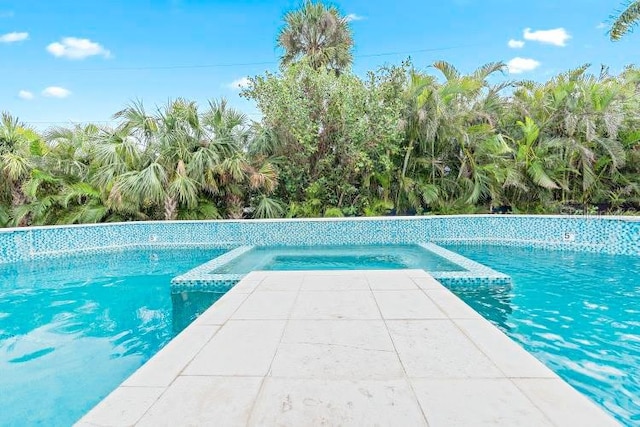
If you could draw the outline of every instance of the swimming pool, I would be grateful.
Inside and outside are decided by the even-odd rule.
[[[116,296],[107,295],[110,288],[124,285],[130,277],[136,277],[135,282],[145,284],[145,280],[138,277],[150,275],[165,284],[154,288],[155,294],[163,295],[162,309],[150,311],[163,313],[165,331],[156,332],[151,328],[147,341],[165,342],[183,325],[189,322],[193,315],[192,310],[201,310],[212,302],[200,298],[211,294],[186,293],[181,292],[197,283],[187,278],[181,287],[171,289],[180,294],[170,296],[168,292],[168,281],[176,275],[183,275],[188,270],[214,259],[219,252],[207,252],[200,249],[186,250],[187,257],[174,264],[163,257],[163,248],[177,246],[205,246],[214,243],[221,246],[238,248],[265,245],[297,246],[311,243],[319,246],[344,245],[375,245],[379,247],[419,244],[426,242],[449,244],[457,242],[469,242],[477,247],[451,246],[453,250],[513,276],[519,283],[516,287],[502,286],[498,280],[493,285],[476,287],[468,286],[455,290],[478,310],[497,324],[513,328],[517,325],[516,332],[507,332],[515,339],[544,360],[540,354],[548,354],[550,358],[549,365],[560,372],[564,369],[591,370],[597,372],[600,365],[589,365],[597,362],[599,352],[611,358],[618,351],[625,359],[616,369],[616,373],[624,372],[631,376],[638,372],[638,363],[634,356],[629,356],[626,351],[637,348],[637,313],[633,307],[625,310],[603,310],[597,296],[603,300],[620,298],[625,300],[617,303],[625,307],[632,302],[637,305],[637,292],[612,287],[614,295],[609,295],[610,289],[601,285],[584,306],[598,313],[599,309],[605,314],[618,313],[601,325],[597,322],[582,324],[585,316],[574,316],[571,310],[575,308],[553,294],[554,289],[570,288],[574,274],[578,282],[583,271],[598,270],[600,259],[613,259],[614,269],[637,275],[637,260],[640,253],[640,220],[636,218],[619,217],[613,218],[506,215],[461,215],[405,218],[383,218],[284,220],[263,221],[253,220],[231,221],[187,221],[143,222],[51,227],[38,227],[10,230],[0,230],[0,273],[3,279],[0,289],[0,298],[10,297],[20,299],[23,292],[27,296],[52,292],[52,296],[45,299],[32,297],[33,307],[25,311],[19,302],[8,306],[5,300],[0,307],[0,331],[15,329],[17,335],[34,335],[33,344],[38,342],[37,334],[43,325],[47,325],[47,316],[51,322],[63,322],[62,332],[53,330],[63,338],[76,333],[90,348],[95,337],[96,347],[104,340],[108,349],[125,349],[115,359],[116,363],[122,355],[134,357],[135,363],[125,369],[119,369],[116,364],[112,371],[103,370],[109,384],[103,388],[105,394],[127,376],[124,371],[130,372],[148,356],[143,352],[125,355],[129,343],[127,335],[133,328],[122,331],[125,335],[120,342],[115,334],[110,339],[108,333],[101,335],[102,328],[108,325],[118,311],[136,311],[135,318],[139,325],[149,310],[140,310],[141,318],[136,310],[141,307],[136,303],[147,304],[145,300],[151,297],[145,293],[123,287],[124,292],[116,292]],[[606,322],[616,325],[622,344],[617,342],[613,347],[624,347],[611,351],[608,347],[592,346],[586,338],[585,347],[574,354],[572,349],[566,353],[562,353],[563,345],[553,342],[553,335],[546,336],[531,325],[529,310],[534,315],[541,315],[536,321],[543,321],[547,315],[551,320],[556,315],[555,323],[563,323],[565,317],[572,318],[571,329],[586,329],[593,328],[607,330]],[[55,384],[46,392],[36,391],[40,377],[25,368],[25,375],[35,375],[34,385],[24,384],[24,388],[33,387],[35,391],[27,393],[23,390],[20,399],[5,395],[0,396],[0,407],[15,405],[16,411],[30,412],[28,405],[32,404],[33,417],[49,414],[58,415],[60,403],[68,399],[81,401],[84,397],[80,390],[85,384],[68,387]],[[51,352],[48,346],[34,347],[32,351],[27,351],[8,357],[6,353],[18,346],[8,347],[6,334],[0,340],[1,369],[5,372],[7,366],[24,367],[38,360],[50,360],[48,367],[64,368],[70,360],[80,366],[74,359],[77,355],[72,351],[60,358],[46,359],[63,353],[57,349]],[[623,397],[602,398],[607,408],[614,406],[613,411],[622,422],[637,422],[637,413],[616,402],[633,400],[637,383],[631,382],[632,386],[622,390]],[[59,300],[52,298],[59,292],[66,292],[64,283],[69,282],[82,290],[86,271],[92,273],[96,283],[86,285],[97,290],[95,297],[91,291],[77,299],[78,313],[72,310],[74,304],[69,304],[70,309],[64,309],[67,302],[64,295],[59,296]],[[559,252],[551,249],[562,249],[615,254],[622,256],[595,255],[593,267],[584,267],[579,263],[573,264],[564,269],[560,257],[565,255],[591,257],[587,253]],[[98,307],[113,307],[105,311],[104,319],[95,319],[94,325],[82,326],[72,322],[78,318],[92,318],[84,315],[83,310],[92,311],[92,305],[82,306],[82,297],[89,301],[98,301]],[[541,303],[533,298],[518,298],[519,292],[523,291],[525,280],[530,284],[531,289],[541,288],[550,301]],[[154,250],[140,251],[141,257],[131,256],[139,251],[133,249],[122,252],[128,260],[112,259],[113,255],[105,255],[104,250],[129,248],[154,246]],[[468,272],[444,271],[438,279],[449,285],[453,283],[451,276],[458,275],[461,282],[470,278],[466,285],[483,282],[465,276]],[[535,270],[534,265],[540,265],[547,276],[547,282],[564,284],[559,288],[545,285],[541,275],[527,276],[526,269]],[[582,389],[565,371],[563,376],[596,401],[597,390],[588,390],[596,386],[586,380]],[[100,361],[99,357],[86,357],[84,370],[97,373],[92,364]],[[598,384],[611,388],[610,396],[621,390],[615,378],[611,383],[604,381]],[[220,282],[220,292],[224,291],[239,279],[236,274],[228,280]],[[579,352],[596,352],[583,367]],[[22,287],[12,291],[6,277],[12,277],[20,282]],[[39,269],[33,280],[19,279],[34,268]],[[504,244],[495,253],[485,244]],[[126,317],[119,323],[125,327],[130,324],[138,325]],[[73,255],[77,250],[96,255],[82,257]],[[3,381],[8,382],[10,378],[0,378],[0,392],[5,390]],[[545,264],[545,257],[557,257],[555,264],[551,261]],[[72,379],[82,378],[83,382],[90,382],[92,378],[85,378],[80,374]],[[116,264],[128,271],[115,273]],[[57,313],[62,313],[57,317],[51,315],[52,310],[58,305]],[[579,339],[574,342],[568,341],[570,346],[581,346]],[[597,279],[593,283],[612,278],[605,275]],[[549,326],[545,325],[554,334],[565,337]],[[3,422],[14,416],[3,413]],[[521,247],[533,247],[544,248],[530,251]],[[106,303],[112,296],[115,302],[111,305]],[[63,323],[68,316],[70,320],[70,326]],[[494,269],[486,277],[493,279]],[[74,418],[68,414],[63,414],[67,420]],[[113,281],[110,285],[100,286],[99,283],[107,283]],[[143,345],[139,347],[152,348],[154,345]],[[35,402],[43,401],[40,409]],[[63,257],[52,261],[51,256]],[[280,259],[283,264],[292,260]],[[126,305],[127,309],[119,309],[120,305]],[[22,264],[5,264],[22,261]],[[8,360],[14,360],[13,365],[9,365]],[[555,353],[558,362],[552,360]],[[590,333],[584,332],[583,336],[588,337]],[[371,263],[375,260],[370,258],[366,261]],[[578,362],[573,361],[574,356],[578,357]],[[553,302],[562,302],[556,307]],[[565,308],[570,314],[564,315]],[[57,281],[58,285],[48,285]],[[70,296],[67,301],[75,301]],[[535,277],[542,281],[538,284]],[[118,378],[111,380],[110,375]],[[10,340],[15,335],[8,335]],[[215,266],[206,271],[211,272]],[[147,284],[145,288],[154,287]],[[90,330],[97,327],[96,332]],[[606,378],[610,374],[602,374]],[[536,304],[541,304],[536,310]],[[83,332],[89,336],[83,337]],[[551,339],[550,343],[544,339]],[[621,332],[626,329],[628,333]],[[24,420],[20,418],[21,425]]]
[[[366,246],[314,246],[292,247],[257,247],[252,249],[229,262],[213,270],[213,274],[246,274],[255,270],[278,271],[287,270],[291,271],[310,270],[368,270],[391,269],[423,269],[427,271],[465,271],[462,267],[417,245],[390,245]]]
[[[510,275],[512,279],[512,286],[453,287],[453,291],[486,318],[490,320],[573,386],[591,398],[616,417],[619,421],[628,425],[640,425],[640,257],[632,256],[550,251],[527,248],[511,248],[491,245],[473,246],[449,245],[449,249]]]
[[[0,265],[0,407],[2,411],[1,425],[70,425],[103,398],[221,296],[221,294],[196,292],[172,295],[169,288],[171,277],[226,251],[218,249],[151,249],[145,250],[131,250]]]

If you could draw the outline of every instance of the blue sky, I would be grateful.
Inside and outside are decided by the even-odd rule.
[[[224,97],[254,118],[260,117],[252,103],[240,98],[232,82],[276,68],[279,55],[274,43],[285,12],[298,6],[301,1],[213,0],[0,0],[0,110],[8,111],[39,128],[71,122],[110,121],[112,114],[134,99],[142,99],[149,109],[171,98],[184,97],[206,104],[207,99]],[[510,61],[512,74],[504,77],[543,80],[553,74],[585,63],[606,64],[617,72],[626,64],[637,63],[639,34],[632,34],[620,43],[609,42],[603,24],[620,5],[619,0],[538,0],[527,2],[519,0],[406,0],[395,2],[368,0],[345,0],[333,3],[346,15],[352,15],[355,46],[354,72],[361,74],[385,64],[397,64],[410,55],[417,68],[425,69],[435,60],[446,59],[464,72],[490,61]]]

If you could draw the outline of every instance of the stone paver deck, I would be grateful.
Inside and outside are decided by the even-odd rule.
[[[308,272],[252,272],[82,419],[77,425],[121,426],[126,425],[160,426],[197,425],[236,426],[253,425],[312,426],[316,425],[461,426],[600,426],[618,425],[609,415],[565,382],[421,269],[390,271]]]

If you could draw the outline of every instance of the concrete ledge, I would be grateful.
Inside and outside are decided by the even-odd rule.
[[[170,425],[402,425],[449,426],[453,425],[610,426],[619,425],[609,415],[566,383],[425,272],[418,270],[397,270],[391,271],[251,272],[165,348],[77,423],[81,426]]]

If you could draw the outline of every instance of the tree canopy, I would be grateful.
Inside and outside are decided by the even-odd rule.
[[[526,213],[640,212],[640,70],[632,66],[614,75],[605,67],[595,74],[588,65],[553,76],[545,82],[511,81],[502,75],[506,65],[495,61],[467,73],[442,60],[421,68],[409,62],[382,67],[361,77],[350,71],[352,41],[348,21],[334,8],[307,0],[300,10],[289,13],[277,42],[286,49],[280,70],[252,77],[242,96],[255,102],[263,117],[256,123],[221,99],[202,106],[185,99],[176,99],[151,111],[141,102],[133,102],[114,114],[115,126],[87,124],[52,128],[39,133],[8,113],[3,113],[0,123],[0,226],[13,226],[141,220],[298,217],[491,212],[495,209]]]

